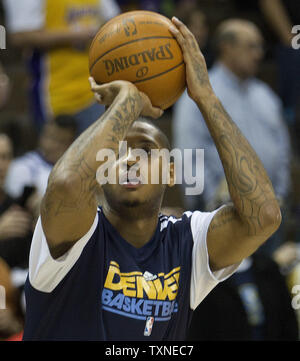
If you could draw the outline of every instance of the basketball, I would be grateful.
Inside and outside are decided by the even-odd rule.
[[[181,49],[175,38],[168,28],[172,25],[171,20],[160,14],[149,11],[130,11],[115,17],[102,26],[94,38],[89,51],[89,70],[91,75],[99,85],[116,80],[126,80],[132,82],[141,91],[148,95],[153,105],[162,109],[166,109],[175,103],[185,89],[185,66]]]

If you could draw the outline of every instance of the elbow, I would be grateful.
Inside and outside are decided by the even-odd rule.
[[[47,219],[54,219],[57,215],[59,210],[63,207],[68,210],[70,203],[76,208],[79,204],[78,200],[78,195],[76,191],[78,188],[74,181],[73,182],[72,177],[68,177],[67,175],[58,175],[60,176],[50,174],[46,191],[42,200],[40,210],[41,215],[43,222]]]
[[[271,202],[270,202],[264,206],[260,213],[260,224],[264,234],[265,233],[269,235],[267,236],[271,236],[279,228],[282,221],[282,217],[280,207],[277,201],[276,200]]]
[[[55,199],[57,203],[59,201],[71,199],[75,197],[75,190],[78,189],[72,176],[65,173],[59,174],[52,172],[49,178],[47,187],[46,192],[43,199],[43,203],[48,203],[54,206],[53,202],[49,202],[47,201]]]

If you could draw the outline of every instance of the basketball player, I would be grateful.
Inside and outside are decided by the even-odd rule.
[[[27,311],[24,340],[184,340],[193,311],[214,287],[233,273],[243,258],[248,257],[277,229],[281,221],[281,214],[269,178],[256,154],[224,109],[211,88],[204,59],[193,35],[183,23],[173,17],[173,26],[170,30],[176,38],[182,49],[186,66],[186,78],[189,95],[198,105],[214,140],[223,164],[233,204],[224,206],[210,213],[185,212],[180,219],[159,215],[166,184],[141,184],[129,180],[116,184],[106,184],[102,186],[102,205],[98,210],[99,185],[96,179],[96,172],[101,163],[95,159],[99,149],[109,148],[118,153],[119,141],[127,140],[129,150],[125,171],[129,172],[136,161],[132,160],[131,153],[133,148],[142,148],[146,150],[166,148],[168,144],[166,137],[151,123],[139,120],[139,116],[159,117],[163,111],[152,106],[149,99],[132,84],[124,81],[116,81],[100,86],[91,81],[97,100],[109,107],[103,116],[85,131],[71,146],[55,166],[51,174],[33,239],[30,260],[29,277],[26,286]],[[174,184],[174,165],[170,164],[170,185]],[[148,165],[141,162],[141,174]],[[115,167],[121,167],[117,160]]]

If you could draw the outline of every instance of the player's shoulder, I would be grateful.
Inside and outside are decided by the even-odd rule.
[[[158,220],[160,228],[160,232],[166,229],[171,227],[176,229],[184,226],[190,223],[191,215],[192,217],[193,212],[189,211],[184,211],[179,216],[179,214],[175,212],[174,214],[168,213],[167,214],[161,213],[159,215]]]

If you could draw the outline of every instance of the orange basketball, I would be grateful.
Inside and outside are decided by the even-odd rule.
[[[130,11],[115,17],[106,23],[97,33],[91,45],[89,53],[89,67],[90,73],[97,83],[101,84],[116,80],[126,80],[135,84],[137,88],[148,95],[153,105],[165,109],[171,106],[180,96],[185,88],[185,65],[180,47],[173,35],[169,30],[169,26],[173,23],[163,15],[149,11]]]

